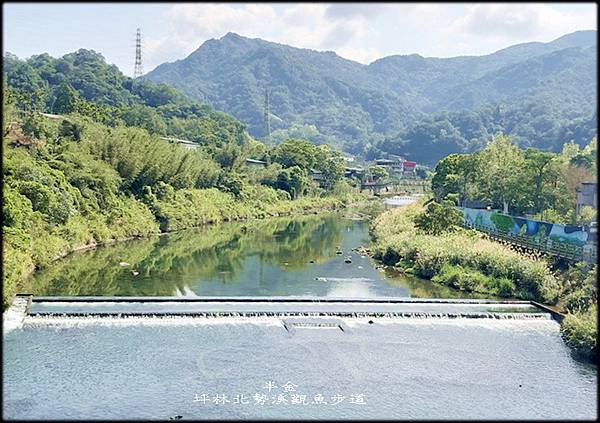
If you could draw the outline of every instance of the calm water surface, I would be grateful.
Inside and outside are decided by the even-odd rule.
[[[375,297],[379,296],[444,298],[472,296],[413,277],[376,269],[375,261],[352,250],[369,244],[368,224],[364,221],[346,219],[337,214],[322,215],[297,218],[280,218],[248,223],[230,223],[172,234],[148,240],[138,240],[76,253],[35,274],[21,291],[39,295],[191,296],[308,296],[331,297]],[[344,262],[350,257],[351,263]]]

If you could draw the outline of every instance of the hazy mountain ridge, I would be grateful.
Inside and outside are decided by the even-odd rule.
[[[384,139],[394,139],[429,115],[467,111],[486,114],[489,107],[501,105],[516,112],[527,104],[543,101],[552,106],[542,108],[546,117],[561,126],[572,124],[574,120],[586,121],[595,112],[597,64],[596,31],[578,31],[547,43],[535,42],[514,45],[485,56],[465,56],[449,58],[427,58],[416,54],[387,56],[366,65],[342,58],[333,53],[302,49],[230,33],[218,40],[209,40],[185,59],[161,65],[145,76],[150,80],[171,84],[189,96],[231,114],[247,124],[250,132],[258,138],[267,134],[264,115],[266,85],[270,92],[271,129],[285,130],[293,125],[315,125],[321,133],[353,152],[365,154]],[[486,125],[486,132],[496,129],[511,133],[519,140],[543,148],[555,148],[568,140],[544,140],[549,131],[519,131],[504,127],[498,120]],[[414,157],[419,144],[403,138],[404,154]],[[595,126],[581,133],[595,132]],[[463,134],[465,129],[457,127],[458,133]],[[426,159],[435,162],[437,156]],[[583,143],[588,140],[574,140]]]

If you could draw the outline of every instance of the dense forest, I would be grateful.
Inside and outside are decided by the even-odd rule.
[[[275,142],[301,132],[312,141],[336,146],[369,159],[386,154],[400,154],[423,164],[433,165],[446,154],[470,152],[480,148],[492,135],[501,132],[512,136],[520,146],[559,152],[563,143],[572,141],[583,147],[597,131],[596,118],[596,31],[581,31],[566,35],[549,43],[530,43],[515,45],[486,56],[470,56],[440,59],[415,55],[386,57],[367,65],[344,59],[331,52],[320,52],[244,37],[231,33],[217,40],[209,40],[185,59],[160,65],[143,78],[172,85],[188,96],[231,114],[247,124],[251,134],[262,139],[266,138],[265,95],[269,91],[270,126],[274,130],[270,141]]]
[[[462,206],[469,200],[485,201],[492,207],[516,215],[531,214],[542,220],[565,224],[588,223],[596,219],[596,210],[589,206],[584,206],[580,214],[576,213],[577,190],[582,182],[597,181],[597,138],[593,138],[583,149],[574,143],[566,143],[560,153],[545,152],[533,148],[521,149],[507,136],[498,135],[484,148],[472,154],[450,154],[437,163],[432,181],[432,189],[438,201],[442,201],[451,195]]]
[[[3,202],[4,302],[10,298],[25,275],[74,250],[109,242],[187,228],[220,221],[255,218],[339,207],[352,196],[349,180],[344,178],[344,162],[339,152],[304,140],[288,139],[272,148],[253,139],[237,119],[185,98],[173,88],[126,77],[95,52],[81,50],[56,60],[44,54],[23,62],[11,56],[5,57],[3,96]],[[165,135],[183,137],[200,145],[197,149],[189,150],[160,138]],[[264,159],[266,166],[255,168],[247,165],[246,158]],[[315,171],[320,171],[321,179],[318,184],[310,175]]]

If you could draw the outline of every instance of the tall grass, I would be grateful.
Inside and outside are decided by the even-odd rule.
[[[472,230],[463,229],[435,236],[422,233],[415,227],[413,220],[422,210],[421,203],[385,212],[373,221],[370,229],[374,242],[373,255],[387,264],[400,267],[419,276],[463,291],[485,293],[496,296],[534,300],[555,305],[559,300],[567,314],[561,325],[561,332],[564,340],[577,356],[593,361],[597,360],[597,285],[596,276],[597,268],[588,264],[580,263],[561,273],[553,272],[548,261],[539,255],[521,253],[504,244],[491,241],[484,235]]]
[[[507,247],[486,239],[474,231],[465,229],[439,235],[428,235],[421,232],[414,226],[413,219],[422,209],[422,204],[415,204],[410,206],[394,209],[380,215],[371,225],[371,232],[375,241],[374,252],[375,256],[387,264],[402,267],[418,276],[454,286],[469,291],[486,293],[502,296],[509,296],[540,301],[548,303],[556,303],[560,289],[560,284],[545,260],[520,254]]]
[[[561,331],[563,338],[567,344],[572,348],[575,354],[590,360],[597,360],[597,304],[593,304],[587,311],[578,313],[568,313],[561,325]]]

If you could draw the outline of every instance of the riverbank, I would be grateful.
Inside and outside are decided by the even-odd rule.
[[[295,200],[286,200],[264,201],[258,196],[244,200],[238,200],[230,194],[221,192],[215,189],[189,190],[194,192],[186,198],[174,198],[169,201],[156,202],[149,207],[139,201],[131,199],[126,209],[129,213],[120,213],[110,219],[95,215],[87,217],[79,216],[68,220],[66,224],[55,228],[50,231],[39,230],[30,234],[17,231],[8,231],[3,236],[4,259],[4,271],[3,308],[10,304],[19,287],[19,282],[25,279],[35,271],[49,266],[54,262],[74,252],[123,241],[143,238],[190,229],[227,221],[240,221],[262,219],[278,216],[289,216],[320,213],[345,208],[356,199],[352,196],[333,196],[314,198],[307,197]]]
[[[373,256],[388,265],[395,266],[415,275],[468,292],[477,292],[500,296],[534,300],[551,304],[557,303],[559,288],[558,282],[544,261],[531,257],[527,257],[482,237],[474,231],[464,230],[436,235],[425,234],[417,229],[412,219],[424,209],[420,203],[385,212],[374,220],[371,229],[371,233],[375,242],[373,250]]]
[[[434,235],[425,234],[415,226],[414,218],[423,211],[423,205],[419,203],[384,212],[373,221],[370,229],[373,241],[372,256],[385,264],[443,285],[467,292],[483,293],[501,297],[533,300],[548,304],[556,304],[562,299],[574,297],[571,302],[581,302],[583,282],[576,287],[565,287],[565,280],[551,268],[548,262],[540,257],[518,253],[508,247],[492,241],[476,231],[461,228],[455,231]],[[564,339],[577,354],[589,360],[595,360],[597,324],[595,309],[572,308],[565,310],[568,314],[561,327]]]

